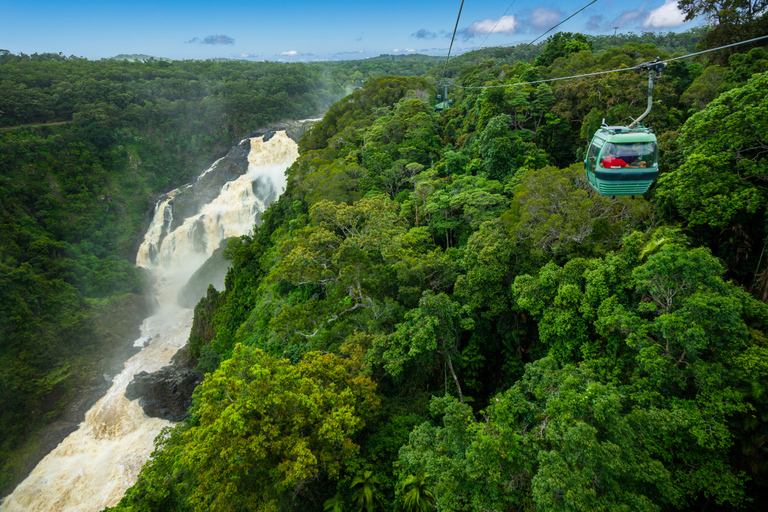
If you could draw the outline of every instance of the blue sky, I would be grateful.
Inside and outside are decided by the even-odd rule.
[[[240,58],[250,60],[288,61],[343,60],[372,57],[382,54],[420,53],[446,56],[461,0],[389,0],[368,2],[349,0],[294,0],[247,2],[186,0],[144,0],[132,1],[4,0],[0,20],[0,48],[16,53],[54,52],[94,59],[107,58],[123,53],[144,54],[175,59]],[[533,40],[549,28],[588,4],[592,0],[547,0],[536,2],[529,0],[465,0],[452,55],[484,46],[505,46]],[[651,31],[682,31],[702,21],[684,23],[674,0],[650,0],[634,3],[611,0],[598,1],[555,30],[599,34]]]

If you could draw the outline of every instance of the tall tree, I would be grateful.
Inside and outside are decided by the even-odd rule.
[[[768,27],[768,0],[680,0],[677,4],[678,8],[685,14],[685,20],[689,21],[701,16],[705,17],[716,26],[705,35],[700,44],[705,47],[710,48],[720,46],[763,35]],[[724,63],[728,60],[725,56],[739,50],[731,49],[729,53],[724,55],[720,60]]]
[[[391,343],[384,353],[385,367],[391,374],[398,375],[408,361],[423,357],[435,352],[443,357],[445,366],[450,373],[458,394],[459,399],[463,404],[464,398],[453,360],[457,353],[461,332],[472,328],[472,320],[467,318],[460,305],[453,301],[444,293],[435,294],[430,291],[425,291],[419,303],[419,307],[406,313],[405,321],[397,326],[397,330],[389,338]]]

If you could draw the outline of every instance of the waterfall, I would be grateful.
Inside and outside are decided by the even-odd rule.
[[[125,369],[114,378],[111,388],[87,413],[84,422],[41,461],[29,475],[0,506],[0,511],[73,512],[98,511],[117,504],[127,489],[134,484],[141,468],[152,452],[154,438],[171,422],[146,416],[137,402],[124,398],[125,388],[139,371],[153,372],[168,364],[171,358],[188,340],[194,312],[179,306],[176,301],[177,292],[214,251],[225,238],[250,234],[261,213],[285,188],[284,172],[298,156],[296,144],[281,131],[265,142],[262,137],[251,139],[247,154],[247,171],[222,185],[218,194],[199,190],[201,183],[209,183],[223,159],[218,161],[198,178],[197,182],[173,191],[157,202],[153,220],[137,255],[137,263],[151,270],[157,280],[156,291],[160,307],[158,313],[142,322],[140,338],[134,344],[145,347],[125,363]],[[215,197],[211,201],[191,207],[180,199],[191,197]],[[187,210],[180,217],[177,208]]]

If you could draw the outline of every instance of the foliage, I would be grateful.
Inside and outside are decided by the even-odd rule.
[[[680,143],[684,160],[677,172],[667,174],[660,179],[659,199],[663,204],[673,208],[692,225],[705,225],[721,228],[735,222],[744,222],[756,216],[759,223],[765,208],[765,188],[762,184],[768,174],[768,162],[760,148],[766,144],[768,102],[763,92],[768,83],[768,72],[752,77],[745,86],[723,93],[701,112],[691,117],[680,131]]]
[[[528,245],[532,255],[588,254],[593,251],[599,253],[617,246],[623,235],[639,225],[649,221],[650,213],[648,203],[641,199],[622,198],[614,199],[598,195],[586,182],[582,164],[575,164],[563,170],[548,166],[525,174],[515,192],[512,208],[501,217],[513,240]]]
[[[410,360],[417,358],[429,360],[428,354],[433,351],[443,356],[446,366],[450,372],[460,400],[463,404],[464,399],[459,380],[453,364],[453,357],[458,348],[459,336],[461,332],[472,328],[472,321],[464,317],[461,307],[444,294],[435,295],[430,291],[425,291],[419,303],[419,307],[406,313],[405,322],[398,325],[397,329],[390,339],[388,348],[383,355],[387,371],[396,376],[401,372],[405,363]]]
[[[686,15],[685,20],[692,20],[698,17],[705,17],[715,26],[702,39],[700,46],[707,48],[712,48],[726,45],[736,40],[746,40],[764,35],[768,22],[766,11],[768,4],[765,0],[707,0],[703,1],[681,0],[677,7]],[[726,52],[720,52],[720,56],[714,56],[718,60],[726,60]]]
[[[574,34],[566,32],[559,32],[547,38],[545,51],[535,59],[535,65],[540,66],[549,66],[558,58],[565,57],[572,53],[584,50],[592,51],[592,44],[585,35],[578,33]]]
[[[164,494],[182,492],[184,507],[193,510],[274,510],[301,496],[313,495],[317,479],[335,481],[356,464],[359,448],[353,438],[373,416],[379,403],[374,384],[368,378],[349,374],[349,363],[331,354],[310,353],[296,366],[265,354],[260,350],[238,345],[230,358],[214,373],[208,377],[196,392],[192,426],[181,425],[168,435],[174,444],[160,442],[151,462],[142,471],[136,491],[128,494],[114,510],[131,510],[135,501],[147,503],[145,493],[149,493],[153,502],[159,503]],[[171,475],[172,488],[155,490],[151,487],[156,464],[165,464],[170,456],[174,461]]]

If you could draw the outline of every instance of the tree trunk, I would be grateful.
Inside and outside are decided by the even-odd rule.
[[[463,399],[463,395],[458,378],[455,372],[453,367],[451,357],[446,350],[445,355],[447,364],[452,376],[456,386],[460,401],[463,405],[464,402]]]

